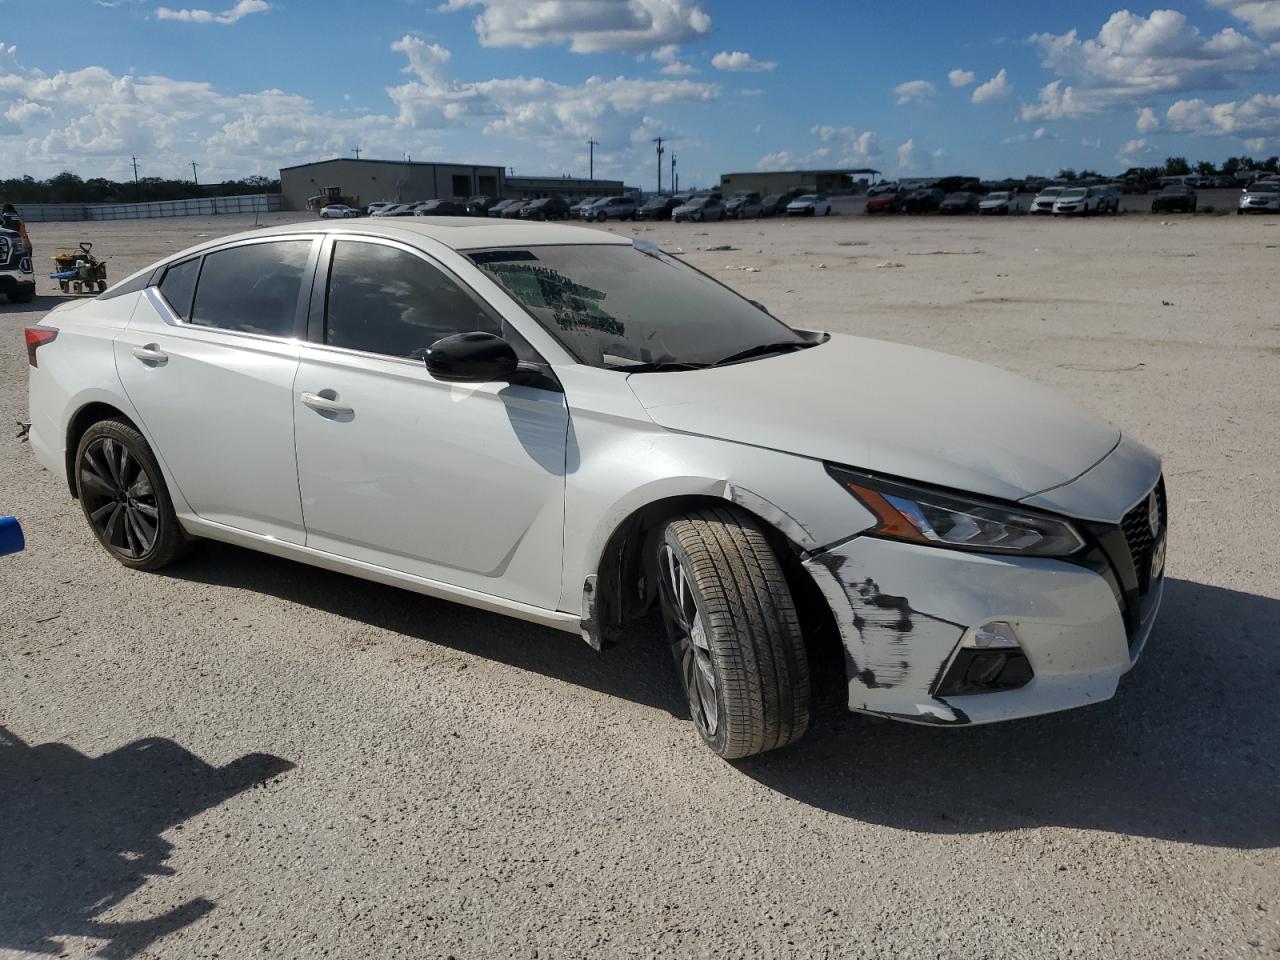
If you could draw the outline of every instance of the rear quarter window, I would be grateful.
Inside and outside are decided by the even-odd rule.
[[[200,256],[168,267],[159,286],[160,291],[175,314],[184,319],[189,319],[201,260]]]
[[[206,254],[189,320],[192,324],[239,332],[288,338],[297,335],[297,316],[298,300],[312,244],[312,240],[282,240],[234,247]]]

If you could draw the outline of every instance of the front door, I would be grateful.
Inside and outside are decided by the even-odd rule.
[[[307,236],[235,244],[169,266],[157,287],[149,288],[115,344],[116,369],[158,457],[166,465],[184,499],[200,518],[300,545],[304,539],[293,439],[293,382],[297,371],[306,311],[300,292],[309,291],[320,240]]]
[[[500,383],[460,385],[434,380],[421,358],[435,340],[458,332],[484,330],[512,338],[518,336],[463,283],[419,251],[392,241],[347,237],[334,240],[323,309],[322,341],[304,347],[294,393],[299,481],[308,547],[439,582],[550,609],[559,603],[567,420],[564,396],[556,389]]]

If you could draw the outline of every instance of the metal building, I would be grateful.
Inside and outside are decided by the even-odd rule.
[[[765,195],[784,192],[793,188],[801,188],[821,194],[829,194],[853,192],[870,184],[880,177],[880,171],[869,168],[848,169],[740,172],[723,174],[720,183],[721,192],[726,197],[738,191],[753,191]]]
[[[497,166],[429,162],[337,158],[280,168],[280,178],[285,210],[306,211],[308,199],[323,193],[326,187],[336,186],[355,204],[363,206],[378,200],[405,202],[441,198],[484,196],[504,196],[505,178],[504,168]]]
[[[581,178],[506,176],[503,198],[522,199],[533,199],[550,196],[559,196],[570,198],[617,196],[635,192],[635,188],[627,188],[622,181]]]

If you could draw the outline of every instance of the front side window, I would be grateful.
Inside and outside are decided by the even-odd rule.
[[[440,269],[406,251],[381,244],[341,240],[335,243],[329,280],[325,325],[325,342],[333,346],[396,357],[422,358],[435,341],[457,333],[479,331],[503,335],[503,324],[473,296]]]
[[[190,318],[192,324],[239,332],[281,337],[293,337],[296,333],[296,315],[299,294],[312,244],[312,240],[285,240],[243,245],[211,253],[205,256]]]
[[[641,364],[709,365],[745,350],[769,344],[802,347],[810,343],[775,318],[711,278],[662,253],[642,251],[630,245],[588,244],[495,249],[472,252],[469,257],[492,277],[580,362],[600,367],[622,369]]]
[[[191,307],[200,266],[201,259],[197,257],[169,267],[159,285],[160,291],[175,314],[185,320],[190,317]]]

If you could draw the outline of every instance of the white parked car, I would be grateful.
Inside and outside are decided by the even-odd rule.
[[[196,538],[220,540],[579,634],[594,648],[607,648],[653,605],[660,606],[695,728],[721,757],[741,757],[789,744],[806,731],[816,689],[839,688],[851,709],[917,723],[956,726],[1029,716],[1107,700],[1146,643],[1162,596],[1167,508],[1159,458],[1116,427],[1046,388],[995,368],[915,347],[790,327],[706,275],[648,244],[594,229],[508,221],[402,219],[284,226],[227,237],[172,255],[94,299],[61,304],[27,334],[32,452],[79,503],[101,545],[127,567],[153,571],[176,561]]]
[[[989,215],[1006,215],[1017,208],[1017,203],[1012,193],[1003,191],[989,193],[979,201],[978,210],[980,214]]]
[[[1062,186],[1048,186],[1043,189],[1034,197],[1030,209],[1031,214],[1052,214],[1055,202],[1066,188]]]
[[[357,209],[343,204],[331,204],[320,209],[319,216],[323,219],[336,219],[357,218],[361,216],[361,212]]]
[[[1264,212],[1271,213],[1280,212],[1280,181],[1258,181],[1243,190],[1238,199],[1237,210],[1238,214],[1243,214],[1247,212]]]
[[[787,203],[786,210],[787,215],[792,216],[800,215],[802,216],[829,215],[831,211],[831,204],[824,196],[816,194],[804,194]]]
[[[1100,195],[1093,187],[1070,187],[1063,190],[1054,201],[1052,211],[1053,215],[1085,215],[1098,212],[1101,199]]]

